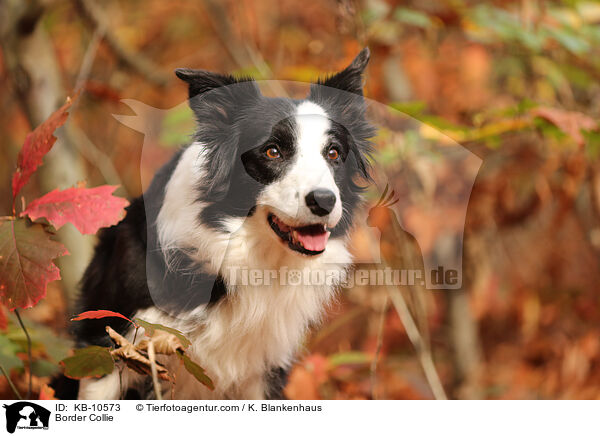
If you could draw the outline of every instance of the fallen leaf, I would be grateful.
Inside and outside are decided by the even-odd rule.
[[[32,307],[45,295],[48,282],[60,279],[60,272],[58,268],[51,260],[69,253],[62,244],[50,239],[49,235],[40,224],[31,224],[21,219],[5,219],[0,221],[0,302],[10,309]]]
[[[138,348],[114,330],[107,326],[106,329],[110,337],[119,347],[109,353],[114,357],[120,359],[131,369],[140,374],[147,375],[151,375],[151,362],[146,353]],[[172,381],[172,379],[166,367],[165,367],[157,361],[155,361],[158,377],[163,380]]]
[[[127,200],[112,195],[117,186],[106,185],[92,188],[71,187],[62,191],[55,190],[31,202],[20,215],[23,216],[27,215],[33,220],[44,217],[57,229],[70,222],[83,234],[95,234],[100,228],[110,226],[119,222],[124,217],[124,208],[129,204]]]

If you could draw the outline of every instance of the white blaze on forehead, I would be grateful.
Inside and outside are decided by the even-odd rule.
[[[312,102],[307,101],[300,104],[297,108],[296,120],[297,132],[297,160],[292,171],[298,178],[297,190],[303,206],[305,207],[304,198],[310,191],[317,189],[327,189],[335,193],[337,199],[336,206],[329,218],[333,224],[341,217],[341,204],[339,196],[339,189],[335,182],[331,166],[324,155],[324,151],[328,144],[331,123],[325,110],[320,106]]]
[[[297,108],[296,121],[298,133],[298,144],[300,153],[305,152],[317,151],[320,153],[327,139],[327,131],[331,128],[331,124],[324,109],[316,104],[308,101],[300,104]]]
[[[295,155],[292,163],[281,178],[266,187],[262,192],[258,200],[259,204],[268,206],[278,211],[280,217],[294,225],[299,225],[318,222],[325,222],[330,227],[335,227],[342,215],[342,209],[339,190],[334,180],[332,167],[323,153],[329,141],[329,131],[331,127],[331,123],[325,110],[320,106],[308,100],[299,104],[296,109],[295,120]],[[313,214],[307,206],[305,199],[306,195],[316,189],[328,189],[336,195],[336,204],[330,214],[325,217],[319,217]]]
[[[303,102],[298,106],[296,115],[297,137],[297,166],[302,167],[308,164],[307,170],[311,170],[306,175],[313,179],[307,182],[312,183],[320,184],[316,178],[323,177],[330,173],[329,168],[324,159],[323,152],[328,140],[328,132],[331,127],[330,121],[326,113],[323,108],[316,104],[311,102]]]

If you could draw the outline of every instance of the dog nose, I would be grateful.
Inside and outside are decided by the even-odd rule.
[[[320,216],[324,216],[330,213],[333,209],[336,202],[336,198],[335,193],[327,189],[315,189],[307,194],[305,198],[306,204],[313,214]]]

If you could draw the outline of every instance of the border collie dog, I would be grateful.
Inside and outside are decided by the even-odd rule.
[[[189,85],[189,101],[198,125],[192,144],[181,150],[156,174],[146,193],[132,202],[123,221],[101,233],[95,255],[84,276],[77,311],[105,309],[181,330],[192,343],[188,352],[213,380],[216,388],[212,392],[187,373],[176,357],[157,356],[159,361],[175,374],[174,399],[259,399],[282,398],[287,373],[309,327],[318,321],[352,259],[345,245],[353,212],[360,200],[361,180],[368,181],[368,159],[375,130],[366,119],[366,105],[362,91],[364,71],[370,57],[366,47],[345,70],[313,83],[305,100],[264,97],[255,81],[198,70],[178,69],[175,74]],[[78,384],[78,399],[153,398],[151,379],[128,370],[115,372],[99,379],[84,379]],[[78,346],[112,345],[104,328],[108,324],[132,341],[132,326],[117,317],[73,323]],[[323,273],[328,280],[292,280],[292,275],[305,271]],[[243,277],[255,277],[259,270],[260,284]],[[165,396],[170,397],[171,385],[165,382]]]

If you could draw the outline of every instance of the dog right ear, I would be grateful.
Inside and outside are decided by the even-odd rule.
[[[213,89],[234,84],[238,82],[233,76],[227,75],[223,75],[203,70],[199,70],[186,68],[179,68],[175,70],[176,77],[189,84],[189,98],[191,99],[197,96]]]
[[[230,179],[236,159],[240,134],[237,124],[245,107],[249,106],[262,96],[255,81],[250,78],[237,78],[201,70],[185,69],[176,69],[175,74],[189,85],[189,104],[195,115],[197,128],[193,139],[202,143],[207,154],[207,161],[212,163],[206,167],[207,183],[203,188],[206,192],[207,197],[216,202],[223,197],[229,189]]]
[[[246,77],[237,78],[230,75],[224,75],[203,70],[198,70],[186,68],[179,68],[175,70],[175,75],[189,85],[188,93],[190,102],[190,106],[195,112],[197,117],[215,114],[222,116],[222,121],[231,122],[233,113],[238,108],[244,104],[248,99],[256,98],[260,96],[260,92],[256,84],[252,78]]]

